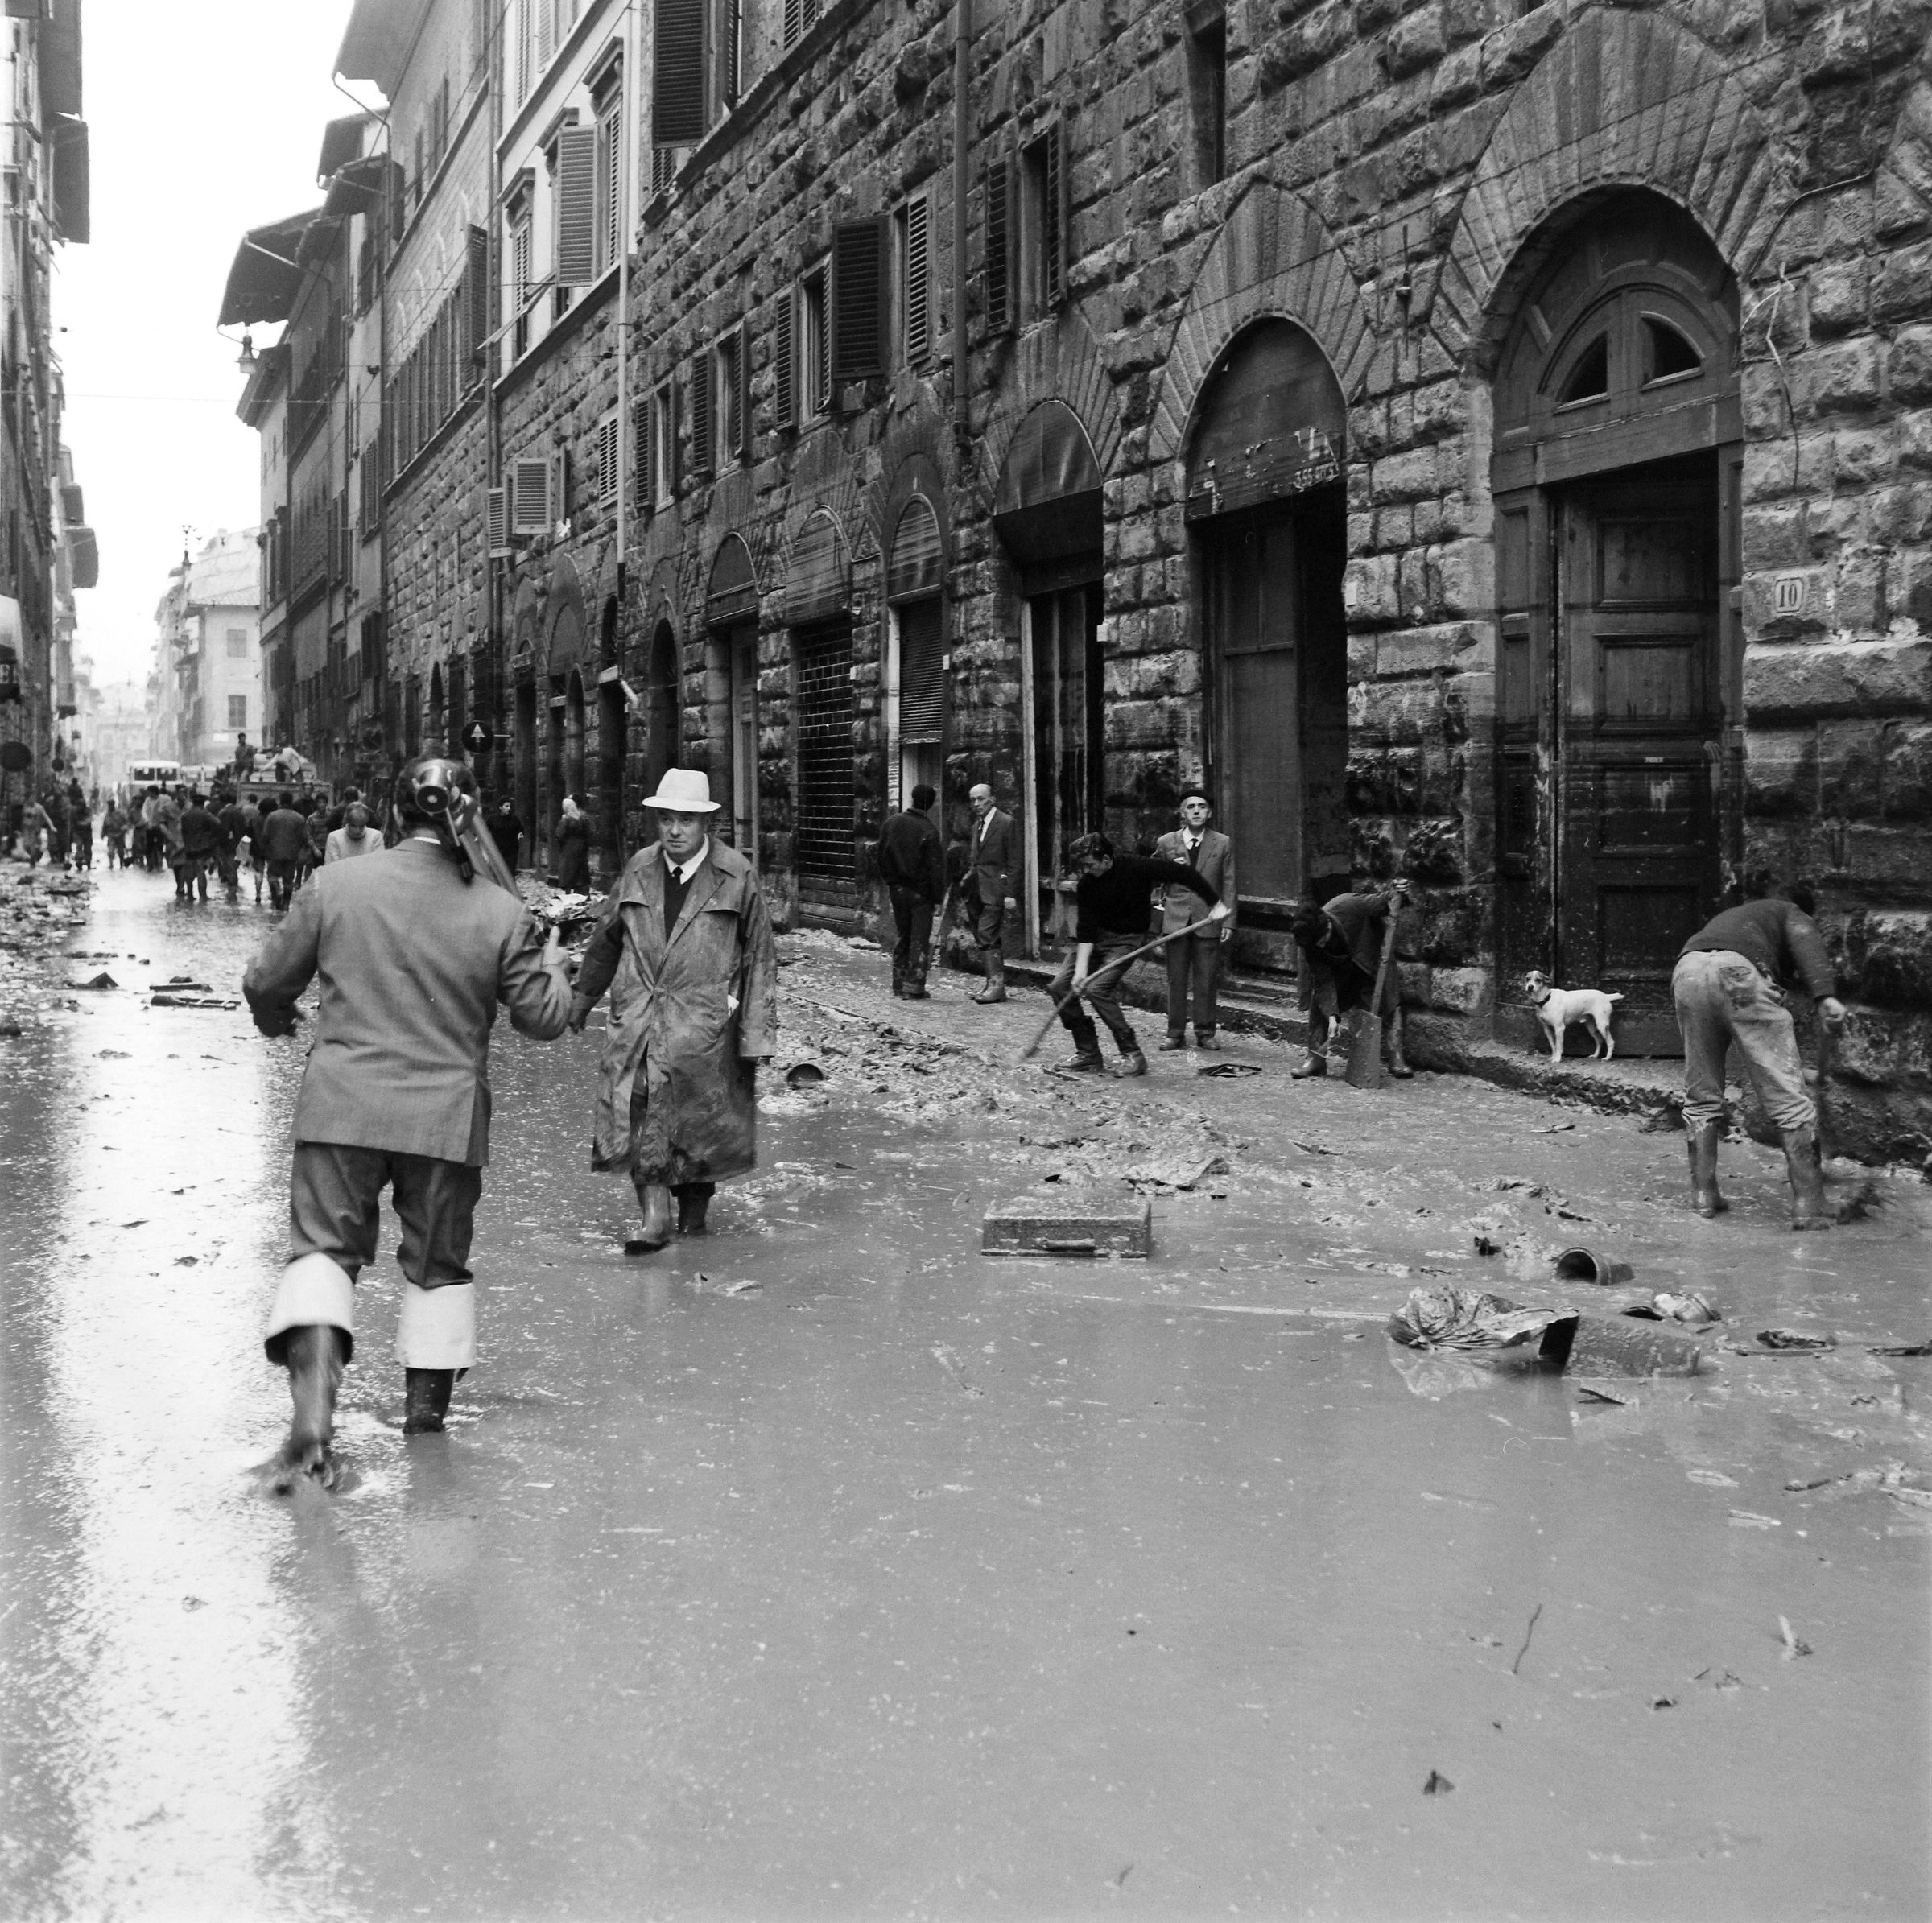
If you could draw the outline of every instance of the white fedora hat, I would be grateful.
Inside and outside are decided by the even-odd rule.
[[[645,798],[642,806],[678,812],[702,813],[716,812],[721,805],[711,798],[708,777],[704,770],[674,767],[665,771],[659,782],[658,792]]]

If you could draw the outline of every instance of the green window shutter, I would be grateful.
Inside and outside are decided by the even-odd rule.
[[[565,128],[557,134],[555,180],[557,242],[556,270],[559,283],[567,286],[586,286],[596,278],[597,198],[596,188],[597,134],[593,128]]]
[[[903,308],[905,357],[908,365],[923,363],[930,351],[931,332],[930,241],[931,198],[922,192],[906,202],[906,211]]]
[[[636,483],[633,513],[648,514],[655,504],[658,491],[651,453],[650,426],[651,415],[650,398],[647,395],[631,403],[631,433],[633,471]]]
[[[1062,304],[1067,296],[1067,217],[1064,122],[1053,126],[1044,142],[1042,285],[1045,303],[1051,307]]]
[[[791,427],[796,418],[795,353],[795,291],[786,288],[777,299],[774,332],[773,358],[773,426],[781,429]]]
[[[512,532],[518,534],[547,534],[554,518],[551,505],[552,464],[546,457],[521,457],[512,462],[510,484]]]
[[[838,222],[834,229],[832,260],[832,381],[835,386],[885,373],[885,324],[889,302],[886,276],[889,255],[886,223],[880,218]]]
[[[706,0],[658,0],[654,10],[652,129],[653,144],[661,147],[692,146],[702,141],[705,124],[704,49]]]
[[[689,386],[690,395],[691,471],[695,477],[710,474],[713,459],[713,438],[712,417],[712,382],[710,351],[702,349],[691,357]]]
[[[989,332],[996,334],[1009,331],[1014,324],[1012,246],[1013,225],[1013,217],[1012,167],[1005,157],[988,159],[985,168],[985,270],[986,321]]]
[[[489,233],[485,228],[473,225],[469,227],[466,241],[466,353],[473,361],[482,355],[492,329],[493,308],[489,253]]]

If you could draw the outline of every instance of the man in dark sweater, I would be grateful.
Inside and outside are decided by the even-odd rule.
[[[192,899],[198,887],[200,900],[205,902],[208,896],[208,867],[219,854],[222,842],[222,830],[217,818],[206,808],[198,791],[192,792],[188,806],[181,816],[180,828],[183,860],[177,871],[177,896],[183,899]]]
[[[1836,1030],[1846,1019],[1831,961],[1815,922],[1791,901],[1767,895],[1721,912],[1687,941],[1674,969],[1672,990],[1686,1056],[1685,1116],[1695,1210],[1709,1218],[1727,1209],[1717,1185],[1717,1151],[1724,1123],[1724,1067],[1728,1046],[1735,1041],[1767,1115],[1780,1132],[1793,1194],[1793,1229],[1828,1229],[1833,1222],[1826,1204],[1815,1129],[1816,1111],[1803,1082],[1794,1025],[1780,983],[1795,982],[1813,998],[1825,1025]]]
[[[893,993],[906,998],[928,999],[926,984],[933,916],[947,891],[946,863],[939,835],[928,813],[938,798],[931,785],[919,782],[912,790],[911,808],[891,814],[884,824],[877,851],[878,869],[887,886],[898,936],[893,959]]]
[[[1080,1000],[1082,989],[1113,1035],[1121,1055],[1121,1075],[1141,1076],[1148,1066],[1114,992],[1124,973],[1123,958],[1148,941],[1152,896],[1156,887],[1174,883],[1190,889],[1208,906],[1208,921],[1219,923],[1230,913],[1214,888],[1193,868],[1177,862],[1117,853],[1105,835],[1093,832],[1075,840],[1068,852],[1077,871],[1075,955],[1058,973],[1048,992],[1060,1005],[1059,1018],[1072,1035],[1077,1052],[1071,1067],[1081,1073],[1104,1073],[1096,1028]]]
[[[283,790],[278,794],[276,809],[267,815],[262,832],[272,906],[278,910],[288,909],[296,884],[298,865],[306,861],[309,851],[308,823],[295,808],[293,792]]]

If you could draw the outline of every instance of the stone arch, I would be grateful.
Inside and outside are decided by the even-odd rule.
[[[1310,334],[1327,355],[1347,400],[1357,397],[1377,349],[1368,316],[1353,272],[1324,223],[1300,197],[1265,180],[1257,180],[1230,211],[1195,279],[1162,375],[1150,435],[1150,459],[1158,463],[1175,458],[1185,444],[1188,424],[1208,378],[1227,343],[1254,320],[1272,316],[1292,320]]]
[[[1551,216],[1573,206],[1580,216],[1593,191],[1618,186],[1645,187],[1675,201],[1700,224],[1734,269],[1754,257],[1781,215],[1773,200],[1780,180],[1768,130],[1740,82],[1699,39],[1661,14],[1594,10],[1582,15],[1522,81],[1491,135],[1465,196],[1432,307],[1430,327],[1446,349],[1490,373],[1521,290],[1569,229]]]
[[[547,671],[552,675],[561,675],[588,660],[588,625],[581,580],[574,562],[568,556],[558,556],[552,563],[549,578],[545,629]]]

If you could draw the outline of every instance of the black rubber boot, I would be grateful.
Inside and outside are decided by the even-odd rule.
[[[678,1232],[681,1236],[707,1234],[707,1219],[708,1203],[714,1191],[711,1185],[685,1185],[674,1190],[678,1203]]]
[[[290,1433],[279,1455],[274,1486],[279,1492],[287,1492],[306,1476],[328,1489],[334,1488],[338,1473],[332,1453],[333,1407],[348,1356],[348,1340],[342,1331],[328,1324],[301,1326],[287,1332],[283,1357],[289,1374],[293,1411]]]
[[[1794,1231],[1830,1229],[1835,1220],[1827,1204],[1815,1129],[1807,1127],[1781,1133],[1781,1138],[1793,1196],[1791,1227]]]
[[[1728,1205],[1719,1190],[1717,1176],[1719,1146],[1722,1123],[1713,1120],[1689,1131],[1687,1145],[1691,1179],[1691,1206],[1700,1216],[1711,1218],[1728,1210]]]
[[[1404,1055],[1404,1015],[1399,1008],[1389,1017],[1385,1030],[1385,1064],[1388,1075],[1395,1079],[1412,1079],[1414,1072]]]
[[[409,1368],[406,1368],[406,1405],[402,1432],[406,1434],[443,1433],[456,1372],[452,1369]]]
[[[636,1186],[642,1215],[642,1234],[625,1243],[625,1255],[652,1253],[663,1248],[671,1238],[671,1190],[667,1185],[653,1182],[638,1182]]]

